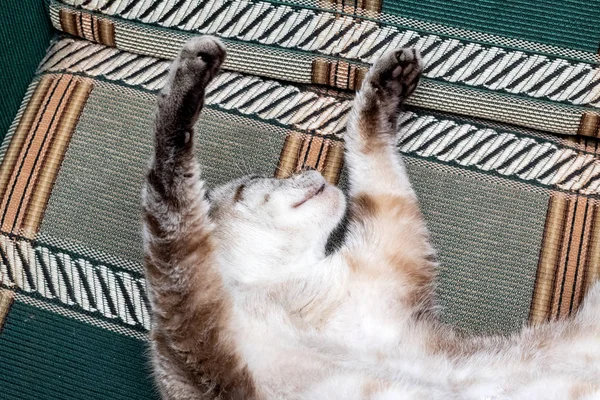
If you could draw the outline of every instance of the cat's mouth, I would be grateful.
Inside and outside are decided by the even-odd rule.
[[[295,204],[291,207],[296,208],[307,202],[309,200],[319,195],[325,190],[326,184],[324,183],[317,189],[313,191],[309,192],[309,193],[304,199],[299,202]]]

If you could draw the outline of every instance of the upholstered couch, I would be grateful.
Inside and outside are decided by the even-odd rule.
[[[526,323],[566,317],[576,310],[589,284],[600,276],[600,163],[598,141],[600,131],[599,2],[586,0],[532,2],[525,0],[421,0],[268,0],[7,0],[0,7],[3,93],[0,99],[0,212],[0,399],[156,399],[146,358],[150,320],[143,272],[138,197],[151,147],[151,125],[155,95],[162,85],[170,62],[188,36],[208,33],[221,37],[229,49],[229,59],[208,92],[208,103],[197,129],[200,157],[208,183],[215,185],[249,171],[284,177],[305,166],[317,167],[329,181],[344,186],[343,147],[346,114],[368,67],[387,47],[418,46],[426,63],[424,80],[401,117],[397,148],[404,156],[430,228],[440,263],[438,292],[444,320],[468,332],[510,333]]]

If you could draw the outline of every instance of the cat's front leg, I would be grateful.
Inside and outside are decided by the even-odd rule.
[[[228,304],[215,260],[215,241],[212,234],[213,226],[209,216],[209,207],[194,150],[193,128],[204,103],[205,88],[218,71],[225,58],[225,48],[217,39],[204,36],[189,40],[173,63],[165,85],[158,97],[154,134],[156,146],[143,193],[143,224],[146,275],[152,308],[152,342],[154,371],[163,399],[218,398],[220,391],[234,390],[234,383],[239,376],[236,360],[227,346],[222,334]]]
[[[397,122],[401,105],[415,90],[419,82],[422,70],[421,58],[417,50],[410,48],[405,48],[386,52],[372,67],[366,76],[354,102],[349,119],[345,140],[346,144],[346,162],[349,169],[351,195],[356,196],[362,193],[383,193],[409,197],[414,196],[404,165],[398,155],[396,146]]]
[[[418,85],[422,69],[420,54],[415,49],[400,49],[385,53],[373,66],[363,81],[361,90],[357,94],[348,124],[346,138],[346,164],[349,172],[350,194],[350,216],[349,233],[345,253],[352,270],[369,272],[369,276],[383,276],[391,281],[395,278],[401,288],[395,290],[409,306],[427,303],[431,297],[431,284],[434,273],[433,253],[415,194],[412,188],[404,165],[396,148],[397,121],[402,104]]]
[[[186,286],[192,283],[191,275],[200,269],[197,264],[211,257],[211,223],[208,216],[209,205],[205,197],[204,183],[200,179],[199,166],[194,152],[193,127],[203,106],[205,89],[207,85],[218,71],[226,55],[224,46],[215,38],[204,36],[191,39],[185,44],[172,65],[164,87],[158,95],[154,132],[154,154],[143,193],[144,235],[147,264],[147,273],[152,291],[157,292],[155,298],[160,299],[158,291],[166,286],[171,293],[185,293]],[[153,284],[155,277],[160,283]]]

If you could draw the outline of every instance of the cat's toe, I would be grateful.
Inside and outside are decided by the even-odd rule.
[[[412,94],[418,85],[423,69],[422,59],[418,50],[413,48],[403,48],[386,52],[383,56],[378,59],[372,68],[368,78],[369,82],[376,88],[380,89],[389,94],[404,100]]]

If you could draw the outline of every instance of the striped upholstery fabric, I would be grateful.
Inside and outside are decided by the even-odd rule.
[[[143,273],[138,196],[152,148],[151,126],[156,93],[163,86],[170,63],[186,38],[203,33],[220,36],[230,49],[226,65],[207,90],[207,106],[197,127],[198,151],[209,186],[214,186],[251,171],[284,178],[308,165],[321,171],[329,182],[347,187],[343,161],[343,143],[348,110],[370,64],[388,49],[404,46],[419,47],[425,62],[424,81],[400,116],[397,151],[403,155],[429,225],[440,263],[439,294],[443,320],[471,333],[510,333],[525,324],[566,317],[575,312],[590,284],[600,276],[600,60],[598,55],[600,3],[580,0],[550,0],[532,10],[528,0],[481,0],[477,6],[465,0],[284,0],[46,0],[47,14],[56,32],[26,93],[0,148],[0,388],[0,398],[33,399],[157,399],[145,357],[150,325],[149,306]]]

